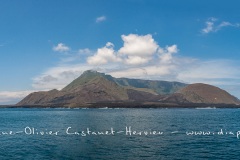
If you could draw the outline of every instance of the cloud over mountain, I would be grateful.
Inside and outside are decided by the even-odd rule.
[[[84,71],[87,70],[92,69],[110,74],[116,77],[123,77],[136,78],[166,80],[175,81],[173,80],[189,83],[203,82],[214,85],[222,86],[230,92],[232,87],[228,90],[226,78],[230,80],[239,78],[238,68],[233,61],[217,59],[218,60],[200,60],[193,57],[180,56],[177,44],[168,45],[163,47],[157,43],[151,34],[144,35],[132,34],[128,35],[122,35],[121,38],[124,44],[117,49],[112,42],[107,42],[106,45],[97,49],[76,49],[77,51],[64,56],[59,64],[50,68],[33,78],[33,88],[38,90],[55,89],[53,88],[60,89],[77,77]],[[237,85],[239,84],[235,81],[230,85]]]

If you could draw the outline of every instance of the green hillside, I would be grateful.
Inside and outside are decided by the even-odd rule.
[[[154,93],[159,94],[171,94],[188,85],[183,83],[177,82],[159,81],[145,80],[139,79],[119,78],[115,78],[109,75],[103,74],[105,73],[100,73],[96,71],[90,70],[86,70],[88,71],[83,72],[83,74],[68,85],[64,88],[63,87],[62,91],[72,91],[76,89],[76,87],[78,87],[82,85],[84,85],[90,82],[97,77],[102,77],[119,85],[125,88],[132,89],[140,90],[142,91]]]

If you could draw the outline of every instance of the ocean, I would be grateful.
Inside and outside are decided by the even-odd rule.
[[[155,159],[228,159],[239,159],[240,151],[240,125],[239,121],[240,115],[240,109],[177,109],[109,109],[105,108],[99,109],[49,109],[6,108],[0,110],[0,159],[73,159],[97,159],[99,160],[104,159],[113,160],[120,159],[124,160]]]

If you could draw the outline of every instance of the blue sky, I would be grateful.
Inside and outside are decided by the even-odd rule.
[[[240,2],[236,0],[223,1],[205,0],[200,1],[182,0],[97,0],[52,0],[46,1],[24,0],[0,0],[0,72],[1,76],[0,83],[0,104],[10,104],[18,101],[32,91],[47,90],[55,88],[60,89],[77,77],[85,70],[92,69],[108,73],[116,77],[124,77],[178,81],[189,83],[199,82],[212,84],[224,89],[240,99],[240,75],[239,71],[240,45],[240,15],[239,8]]]

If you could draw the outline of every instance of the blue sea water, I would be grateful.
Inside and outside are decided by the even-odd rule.
[[[149,159],[239,159],[240,153],[240,125],[239,121],[240,117],[240,109],[26,109],[21,108],[17,109],[0,109],[0,159],[84,159],[128,159],[130,160]]]

